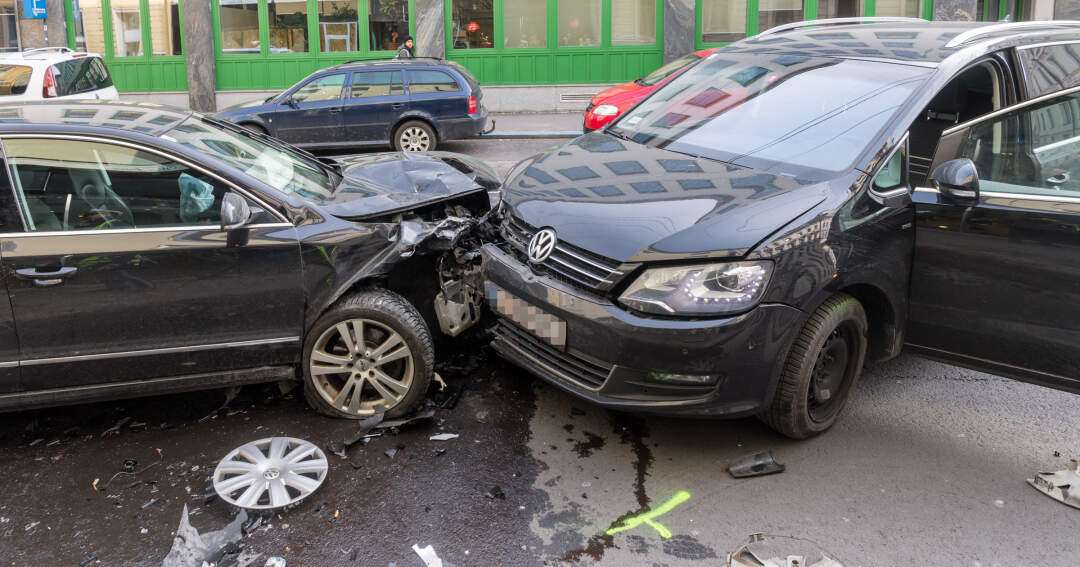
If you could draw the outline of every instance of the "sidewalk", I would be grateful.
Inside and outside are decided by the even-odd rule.
[[[535,138],[567,138],[582,135],[583,117],[583,112],[567,113],[493,113],[489,115],[489,128],[492,120],[495,124],[495,129],[490,133],[480,137],[486,139]]]

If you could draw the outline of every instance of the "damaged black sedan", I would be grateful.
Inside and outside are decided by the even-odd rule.
[[[83,103],[0,107],[0,142],[7,171],[0,178],[0,246],[8,306],[0,310],[0,409],[16,409],[288,379],[303,378],[305,396],[316,409],[335,416],[402,415],[422,398],[433,375],[433,327],[455,336],[477,321],[481,302],[476,231],[490,210],[489,192],[499,188],[492,172],[480,163],[452,154],[376,154],[352,159],[322,160],[279,141],[203,115],[150,104]]]

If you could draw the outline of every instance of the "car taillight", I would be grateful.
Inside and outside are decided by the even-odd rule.
[[[43,89],[42,94],[43,98],[53,98],[58,96],[56,83],[54,73],[52,67],[48,67],[46,71],[43,82]]]
[[[477,98],[475,94],[474,94],[469,97],[468,102],[468,114],[476,114],[478,111],[478,103]]]

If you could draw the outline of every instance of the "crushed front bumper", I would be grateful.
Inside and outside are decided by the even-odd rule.
[[[639,317],[607,299],[534,273],[529,267],[496,246],[489,243],[482,248],[486,292],[490,305],[500,299],[521,301],[529,306],[514,315],[510,309],[493,306],[500,316],[493,347],[502,356],[564,390],[598,404],[615,409],[690,416],[738,417],[757,413],[770,400],[789,346],[806,316],[799,309],[777,304],[762,305],[747,313],[729,318],[704,320],[680,320]],[[716,383],[708,385],[675,384],[670,378],[676,375],[716,376]]]

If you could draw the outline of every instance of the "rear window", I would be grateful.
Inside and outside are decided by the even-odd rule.
[[[0,65],[0,96],[25,94],[32,72],[32,68],[27,66],[13,65]]]
[[[409,85],[411,94],[418,94],[444,92],[452,92],[462,90],[455,79],[445,72],[434,70],[408,70]]]
[[[81,57],[57,63],[52,67],[57,84],[59,96],[69,96],[110,87],[113,83],[107,69],[101,59],[96,57]]]
[[[480,85],[477,80],[465,66],[453,61],[446,61],[445,64],[452,68],[465,78],[472,91],[479,91]]]

